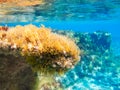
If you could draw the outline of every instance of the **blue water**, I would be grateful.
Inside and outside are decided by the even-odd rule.
[[[19,24],[22,25],[31,24],[31,23],[39,27],[42,23],[43,24],[47,27],[58,30],[72,30],[76,32],[85,32],[104,31],[111,33],[112,38],[111,49],[114,56],[112,56],[109,60],[111,61],[106,61],[105,59],[101,57],[101,59],[102,65],[100,71],[98,67],[93,67],[95,70],[94,69],[92,73],[85,74],[84,76],[84,72],[83,68],[85,64],[83,63],[85,62],[79,62],[74,69],[73,69],[68,72],[63,76],[59,77],[56,78],[56,80],[60,81],[64,87],[65,90],[120,90],[120,0],[50,0],[46,1],[44,5],[40,5],[28,7],[27,8],[21,8],[27,12],[23,12],[19,11],[19,7],[14,9],[18,9],[18,11],[11,11],[14,13],[9,13],[5,15],[0,15],[0,25],[2,25],[15,26]]]
[[[40,5],[26,7],[22,7],[4,8],[0,7],[0,22],[33,22],[48,21],[50,20],[55,21],[53,20],[61,21],[65,21],[72,20],[76,21],[83,20],[116,20],[120,20],[120,0],[43,0],[45,1],[44,4]],[[5,12],[6,10],[6,14],[2,13],[4,9]]]
[[[114,40],[116,40],[114,39],[120,40],[119,37],[120,39],[120,33],[119,35],[120,31],[120,20],[99,20],[101,21],[97,20],[98,21],[89,20],[85,21],[82,20],[78,21],[55,21],[39,22],[25,22],[9,23],[1,23],[0,25],[6,26],[5,25],[13,27],[11,26],[15,26],[19,24],[22,25],[33,24],[39,27],[41,24],[46,25],[44,26],[49,27],[53,29],[62,30],[74,30],[76,32],[88,32],[103,31],[109,32],[111,33]]]

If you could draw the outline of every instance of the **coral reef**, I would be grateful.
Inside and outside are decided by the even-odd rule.
[[[40,28],[38,28],[32,25],[27,25],[29,26],[18,26],[14,28],[9,27],[7,30],[1,29],[4,27],[1,27],[0,34],[0,81],[1,79],[0,84],[2,85],[1,89],[4,90],[8,89],[9,90],[26,90],[26,88],[30,90],[34,87],[34,90],[44,89],[57,90],[64,90],[68,88],[72,85],[74,86],[72,89],[74,89],[76,84],[72,82],[75,82],[85,79],[87,79],[83,77],[89,76],[87,77],[92,76],[93,78],[97,78],[98,73],[107,71],[114,64],[107,61],[111,62],[110,56],[111,57],[115,57],[111,55],[111,35],[110,33],[102,32],[98,31],[93,33],[85,33],[69,31],[55,30],[54,31],[43,26]],[[53,76],[52,77],[48,74],[47,76],[47,70],[52,73],[57,71],[59,74],[63,69],[63,72],[72,67],[75,63],[76,62],[78,62],[74,69],[71,70],[65,74],[67,76],[62,76],[64,77],[59,80],[55,79],[57,78]],[[80,58],[75,56],[75,52],[79,53],[79,50],[73,42],[73,41],[79,46],[81,53],[80,52],[81,57],[81,61],[80,62],[76,61]],[[70,54],[73,59],[74,63],[72,62],[73,65],[71,65],[71,59],[69,57]],[[30,66],[32,66],[32,69],[40,72],[32,72]],[[41,76],[40,70],[46,74]],[[80,87],[86,89],[87,87],[83,85]],[[115,58],[112,59],[115,61],[113,62],[118,62],[118,60],[114,60]],[[115,67],[114,71],[119,71]],[[72,43],[65,44],[69,41]],[[82,82],[80,81],[81,83],[85,83],[86,85],[87,80],[86,82]],[[66,48],[69,44],[70,48]],[[67,61],[66,64],[62,61]],[[66,49],[63,52],[62,49]],[[52,60],[52,64],[50,61],[48,60]],[[71,38],[72,39],[68,39],[67,37]],[[75,45],[76,49],[73,48]],[[4,46],[7,45],[7,48]],[[104,78],[101,79],[104,81]],[[105,77],[105,73],[103,77]],[[16,43],[13,42],[18,42]],[[49,44],[46,43],[51,43]],[[43,62],[40,61],[45,61]],[[59,63],[56,62],[61,62]],[[108,65],[110,64],[111,66]],[[107,64],[107,69],[106,67]]]
[[[63,73],[71,68],[73,68],[76,63],[80,60],[80,51],[79,49],[73,40],[68,38],[68,37],[55,33],[52,32],[50,28],[45,28],[43,25],[39,28],[33,25],[28,25],[26,26],[6,27],[1,26],[0,29],[0,63],[5,63],[5,66],[1,66],[0,68],[0,83],[2,86],[2,90],[8,89],[9,90],[27,90],[25,89],[30,90],[35,89],[33,90],[46,89],[54,89],[61,90],[61,88],[60,84],[56,82],[53,76],[58,75]],[[31,82],[32,83],[27,83],[28,85],[24,84],[27,82]],[[21,79],[24,74],[25,78]],[[32,72],[33,69],[36,72]],[[25,85],[23,86],[19,85],[21,84]],[[30,76],[26,76],[29,75],[30,73]],[[36,75],[36,76],[33,75],[37,74]],[[19,80],[19,82],[16,81]],[[4,78],[7,77],[9,78]]]
[[[80,55],[80,51],[79,49],[74,42],[74,41],[62,35],[59,35],[55,33],[51,33],[53,32],[49,29],[43,26],[40,28],[38,28],[32,25],[28,25],[26,26],[17,26],[14,28],[10,28],[6,31],[4,31],[4,30],[0,32],[0,53],[9,54],[11,54],[15,56],[21,56],[25,57],[28,63],[32,66],[33,70],[38,71],[41,73],[49,74],[49,73],[53,74],[54,73],[61,73],[73,67],[80,58],[79,55]]]
[[[95,52],[99,52],[99,54],[105,53],[108,49],[108,52],[110,50],[111,40],[111,33],[101,31],[97,31],[92,33],[88,33],[84,32],[86,33],[79,32],[75,32],[68,30],[70,31],[65,30],[67,31],[61,30],[54,30],[53,32],[64,35],[70,38],[74,39],[74,40],[79,47],[81,49],[85,51],[83,52],[88,52],[89,51],[91,53]]]
[[[96,72],[96,68],[101,68],[103,64],[104,61],[105,63],[105,60],[109,59],[111,55],[111,33],[101,31],[97,31],[92,33],[83,33],[79,32],[67,31],[63,31],[55,30],[54,32],[68,36],[70,38],[74,38],[75,41],[77,45],[81,50],[82,54],[81,52],[82,56],[81,54],[81,62],[77,64],[80,64],[78,65],[82,67],[79,67],[83,69],[79,72],[85,75],[92,74]]]
[[[117,89],[119,88],[119,80],[118,78],[120,77],[116,76],[115,75],[116,72],[116,75],[119,75],[118,70],[119,72],[118,64],[119,66],[119,64],[115,62],[119,62],[118,58],[115,57],[112,51],[111,42],[111,33],[108,32],[98,31],[91,33],[85,33],[69,31],[55,30],[54,32],[68,36],[70,38],[74,38],[74,39],[76,43],[79,47],[82,53],[81,57],[81,61],[75,66],[75,68],[66,73],[63,77],[59,77],[55,80],[58,80],[62,85],[64,89],[65,90],[81,90],[81,89],[85,90],[89,89],[88,90],[104,89],[107,90],[112,88]],[[94,86],[90,86],[93,84],[94,84]],[[102,83],[103,82],[105,83]],[[115,85],[117,86],[114,86]]]
[[[56,30],[54,32],[63,34],[75,39],[75,41],[81,50],[85,50],[83,51],[83,55],[81,55],[81,60],[75,67],[75,68],[66,73],[63,77],[57,78],[58,81],[61,82],[61,83],[64,88],[64,90],[97,90],[95,89],[102,90],[111,90],[111,89],[115,90],[119,90],[120,88],[119,86],[120,82],[120,48],[120,41],[113,38],[111,33],[103,31],[98,31],[91,33],[85,33],[69,31],[60,31]]]

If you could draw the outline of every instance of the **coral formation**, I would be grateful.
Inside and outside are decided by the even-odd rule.
[[[109,74],[108,67],[110,71],[111,69],[109,68],[114,67],[115,74],[116,73],[120,73],[117,71],[119,71],[117,67],[113,66],[113,64],[112,60],[117,63],[114,65],[119,65],[118,61],[119,57],[113,57],[111,54],[111,49],[110,51],[111,45],[111,34],[106,32],[102,32],[98,31],[93,33],[85,33],[69,31],[55,30],[51,30],[44,27],[38,28],[34,26],[31,25],[29,28],[29,26],[21,27],[23,26],[18,26],[14,28],[10,28],[10,27],[6,30],[2,29],[2,27],[0,27],[1,28],[0,33],[0,77],[0,83],[3,87],[0,87],[1,90],[27,90],[25,89],[31,90],[34,88],[33,90],[42,90],[40,89],[49,90],[65,90],[70,87],[74,87],[71,89],[74,89],[75,85],[73,82],[80,84],[81,80],[83,77],[95,75],[93,77],[98,79],[97,75],[99,72],[103,73],[103,80],[102,78],[103,82],[106,70]],[[40,50],[34,51],[37,49],[32,48],[30,44],[28,47],[28,43],[22,43],[24,39],[25,38],[21,35],[26,35],[26,36],[30,33],[27,31],[32,32],[30,36],[29,34],[30,40],[26,39],[25,41],[33,42],[34,41],[36,37],[38,37],[37,42],[40,39],[41,44],[43,48],[41,50],[42,51],[44,47],[42,43],[44,42],[44,44],[46,39],[44,36],[46,35],[42,32],[48,32],[54,36],[53,34],[57,35],[61,34],[60,37],[64,37],[67,39],[65,36],[75,39],[74,40],[78,47],[79,45],[80,51],[84,49],[84,51],[81,56],[81,60],[76,66],[76,67],[65,74],[62,79],[56,78],[55,76],[51,77],[50,75],[46,76],[46,75],[41,76],[40,72],[39,74],[38,72],[36,76],[36,72],[34,73],[26,62],[25,59],[27,59],[27,62],[34,66],[36,64],[37,68],[43,72],[44,69],[41,70],[39,66],[42,65],[41,67],[43,68],[43,65],[38,63],[42,63],[47,62],[48,58],[45,62],[45,58],[48,57],[52,57],[49,59],[55,61],[55,58],[46,54],[46,57],[44,53],[44,59],[43,59],[38,56],[43,56],[43,54],[38,52],[40,51]],[[21,39],[21,44],[19,43],[21,45],[26,45],[26,49],[22,49],[22,47],[17,47],[19,46],[14,44],[11,46],[10,44],[9,49],[2,48],[7,44],[7,40],[5,40],[6,36],[6,33],[8,36],[8,33],[10,38],[11,37],[11,41],[15,41],[12,37]],[[52,40],[57,40],[58,42],[58,37],[54,39],[50,34],[51,37],[49,37],[49,41],[47,39],[46,43],[51,41],[56,42]],[[88,89],[86,86],[87,80],[86,82],[82,82],[83,84],[81,88]],[[43,41],[39,35],[43,35],[44,40]],[[115,78],[111,79],[110,80],[114,81],[116,77],[115,75]],[[52,67],[51,71],[56,71]],[[56,64],[54,65],[52,62],[51,66],[52,64],[55,68]],[[105,77],[105,82],[109,84],[106,80],[106,78]],[[39,45],[35,43],[33,46],[37,45],[38,46]],[[15,35],[9,33],[16,33]],[[51,47],[57,48],[53,45]],[[38,31],[41,33],[41,34],[38,33]],[[63,47],[65,47],[62,43]],[[40,62],[40,61],[44,61],[44,62]],[[51,64],[47,64],[45,65],[49,65]],[[43,31],[40,32],[42,29]],[[72,45],[68,46],[71,47]],[[115,87],[119,87],[119,84],[118,86]],[[118,58],[117,59],[117,60],[114,59]],[[111,76],[113,76],[112,73]],[[86,80],[86,79],[87,78],[83,79]],[[61,35],[66,35],[64,36]],[[46,45],[48,48],[47,44]],[[29,57],[32,56],[34,57]],[[37,60],[36,62],[34,61]],[[50,67],[49,70],[50,72]],[[26,34],[25,33],[26,30]]]
[[[41,73],[46,74],[62,73],[67,70],[73,67],[80,58],[80,51],[79,49],[74,42],[74,41],[62,35],[57,34],[52,32],[51,29],[47,28],[46,29],[43,25],[39,28],[33,25],[28,25],[26,26],[17,26],[14,28],[10,28],[6,31],[2,30],[1,32],[0,30],[0,53],[12,54],[12,55],[16,56],[20,56],[25,57],[28,63],[32,66],[33,70],[38,71]]]
[[[108,32],[98,31],[91,33],[86,32],[84,33],[78,32],[59,30],[54,30],[53,32],[67,36],[70,38],[74,38],[75,42],[76,42],[77,46],[79,46],[82,55],[81,56],[81,62],[76,65],[77,69],[79,67],[81,70],[79,71],[77,70],[77,73],[83,75],[81,74],[86,75],[93,75],[93,73],[95,73],[101,69],[101,68],[105,69],[105,66],[104,68],[103,64],[106,60],[107,61],[111,62],[107,59],[112,58],[111,45],[111,33]],[[101,71],[103,72],[102,69]]]

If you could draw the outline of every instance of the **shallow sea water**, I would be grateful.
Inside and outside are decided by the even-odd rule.
[[[120,19],[120,11],[119,13],[120,7],[120,1],[118,0],[44,0],[44,4],[40,5],[24,7],[18,7],[8,8],[5,6],[0,5],[1,9],[0,10],[0,22],[11,22],[11,19],[14,22],[32,22],[36,21],[35,22],[54,20],[61,21],[73,20],[77,21],[82,20],[101,20],[116,19]]]
[[[60,82],[64,88],[64,90],[120,90],[120,0],[45,0],[45,4],[33,6],[23,7],[22,8],[18,7],[10,8],[9,10],[5,8],[0,8],[0,25],[15,26],[20,24],[21,25],[31,24],[31,23],[39,27],[42,23],[43,24],[47,27],[54,28],[52,29],[59,30],[72,30],[76,32],[84,32],[82,33],[91,32],[89,33],[94,32],[99,30],[111,33],[112,39],[111,48],[112,56],[107,59],[100,57],[101,63],[102,63],[100,67],[92,66],[93,68],[92,72],[87,71],[87,67],[84,71],[85,64],[86,66],[86,61],[82,61],[77,64],[72,70],[68,71],[65,75],[60,77],[56,77],[56,80]],[[2,12],[6,10],[7,14]]]

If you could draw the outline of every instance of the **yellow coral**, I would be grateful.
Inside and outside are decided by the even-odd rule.
[[[65,71],[70,68],[74,66],[74,65],[80,58],[79,59],[80,52],[79,48],[76,45],[73,40],[70,39],[65,36],[57,34],[52,32],[52,30],[43,26],[42,26],[39,28],[33,25],[28,25],[24,26],[18,26],[11,28],[10,28],[6,31],[0,31],[0,42],[1,48],[3,46],[4,42],[6,42],[6,46],[9,46],[9,50],[13,50],[13,49],[20,52],[20,54],[24,57],[26,57],[26,59],[30,65],[31,65],[33,69],[39,71],[43,73],[48,73],[55,72],[60,73]]]

